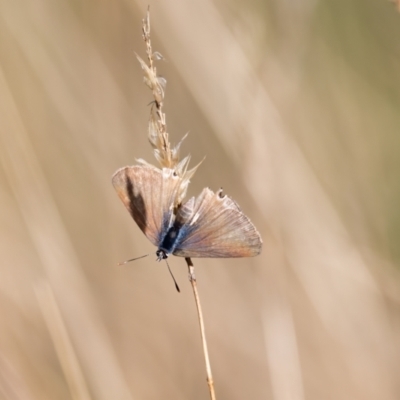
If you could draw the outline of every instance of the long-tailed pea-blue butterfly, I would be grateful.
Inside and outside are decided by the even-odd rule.
[[[146,236],[157,248],[157,257],[159,261],[166,258],[171,254],[182,257],[201,257],[216,258],[249,257],[256,256],[261,252],[262,242],[260,235],[249,219],[243,213],[235,202],[220,190],[215,193],[206,187],[197,198],[192,197],[182,204],[176,204],[181,183],[181,179],[173,169],[165,168],[161,170],[147,165],[138,165],[121,168],[113,175],[112,182],[120,198],[141,230]]]

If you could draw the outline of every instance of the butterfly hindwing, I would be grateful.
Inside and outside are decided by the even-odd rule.
[[[188,206],[183,205],[184,213],[184,220],[181,228],[185,234],[172,253],[177,256],[188,257],[204,257],[217,258],[248,257],[257,255],[261,252],[262,242],[261,238],[255,227],[243,213],[235,202],[227,196],[222,195],[222,190],[214,194],[210,189],[205,188],[196,200],[191,199],[186,203]]]
[[[139,227],[146,236],[154,245],[158,247],[163,235],[171,224],[173,219],[173,210],[180,183],[180,179],[175,174],[173,170],[165,168],[162,171],[154,167],[138,165],[126,167],[119,169],[112,178],[112,182],[121,200]]]

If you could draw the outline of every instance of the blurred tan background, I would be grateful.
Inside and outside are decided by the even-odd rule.
[[[308,0],[285,2],[275,0],[255,1],[166,0],[150,2],[153,46],[167,58],[157,69],[168,80],[165,108],[171,140],[175,144],[189,130],[181,155],[192,154],[192,165],[207,157],[193,179],[188,194],[197,195],[205,185],[216,191],[222,185],[257,226],[264,240],[263,253],[255,259],[194,260],[202,302],[218,399],[330,400],[400,399],[400,330],[400,210],[400,15],[389,1]],[[133,52],[145,56],[140,24],[148,3],[141,1],[0,0],[0,318],[0,399],[208,399],[208,394],[193,297],[184,260],[173,256],[169,261],[183,293],[177,295],[165,265],[154,262],[155,255],[118,268],[117,262],[155,251],[125,210],[109,181],[116,168],[135,163],[136,157],[155,162],[146,135],[151,93],[142,82],[142,72]]]

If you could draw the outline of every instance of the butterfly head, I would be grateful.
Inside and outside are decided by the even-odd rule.
[[[163,250],[161,249],[159,249],[156,251],[157,261],[161,262],[160,261],[168,258],[168,254]]]

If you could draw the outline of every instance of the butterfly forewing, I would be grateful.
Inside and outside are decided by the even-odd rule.
[[[159,246],[163,233],[165,233],[172,222],[174,206],[179,187],[180,182],[179,178],[175,175],[173,170],[165,168],[162,170],[149,166],[132,166],[119,169],[112,178],[112,182],[120,198],[139,227],[150,241],[156,246]]]
[[[202,192],[195,202],[192,213],[189,218],[185,221],[181,228],[184,233],[182,239],[173,251],[173,255],[185,257],[209,257],[214,258],[247,257],[258,255],[261,251],[262,244],[261,237],[252,223],[242,212],[238,206],[233,200],[226,196],[222,196],[221,192],[215,193],[206,188]]]

